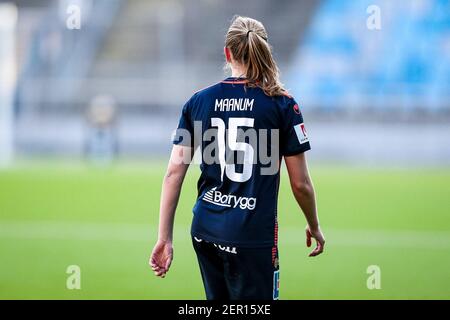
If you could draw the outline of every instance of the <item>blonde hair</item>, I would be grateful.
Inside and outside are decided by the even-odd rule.
[[[287,93],[279,79],[279,70],[272,54],[272,49],[268,42],[268,35],[262,23],[254,19],[246,17],[236,16],[233,19],[226,35],[225,45],[232,53],[234,60],[243,65],[247,71],[246,76],[249,87],[261,87],[265,94],[269,96],[273,96],[286,95]]]

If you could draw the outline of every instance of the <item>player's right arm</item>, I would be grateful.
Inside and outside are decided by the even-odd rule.
[[[181,190],[182,184],[192,158],[192,148],[179,145],[174,145],[172,151],[168,167],[163,182],[160,206],[160,212],[158,240],[151,255],[149,263],[156,276],[160,277],[164,277],[170,267],[173,257],[173,249],[172,245],[174,218]]]
[[[303,153],[291,156],[285,156],[285,161],[289,176],[292,191],[305,216],[308,224],[306,228],[306,243],[309,248],[313,237],[316,241],[316,248],[310,253],[310,257],[316,256],[322,253],[324,249],[325,240],[320,227],[317,211],[314,187],[311,179],[309,173],[306,157],[307,156]]]

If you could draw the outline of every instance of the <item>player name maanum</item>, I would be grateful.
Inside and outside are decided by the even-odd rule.
[[[227,112],[228,111],[252,111],[254,102],[254,99],[240,98],[239,99],[235,98],[232,98],[228,99],[216,99],[215,102],[215,111]]]

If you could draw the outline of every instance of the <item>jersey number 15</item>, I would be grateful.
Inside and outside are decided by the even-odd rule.
[[[254,127],[254,118],[229,118],[228,125],[228,130],[226,130],[225,122],[220,118],[211,118],[211,125],[218,128],[217,136],[218,142],[218,156],[221,169],[221,178],[223,182],[224,172],[231,181],[242,183],[249,180],[252,176],[254,155],[254,149],[250,144],[243,142],[238,142],[237,139],[238,127]],[[236,167],[235,163],[229,164],[226,163],[226,141],[228,142],[228,147],[232,152],[237,151],[241,151],[244,155],[243,168],[242,173],[236,172]],[[228,135],[225,140],[225,135],[226,131]]]

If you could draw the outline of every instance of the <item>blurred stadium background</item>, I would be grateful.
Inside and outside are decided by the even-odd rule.
[[[239,0],[38,0],[0,1],[0,218],[0,298],[203,298],[199,274],[189,242],[188,229],[197,173],[192,169],[183,192],[177,219],[175,263],[169,277],[162,281],[153,278],[145,263],[156,236],[159,189],[170,147],[170,139],[182,106],[192,93],[225,77],[222,49],[225,32],[234,13],[262,20],[268,31],[285,85],[301,104],[313,146],[310,158],[323,223],[328,234],[329,252],[318,260],[307,261],[303,241],[303,223],[285,180],[280,193],[280,230],[282,274],[281,298],[295,299],[324,298],[450,298],[450,0],[307,0],[303,1]],[[66,290],[67,265],[81,265],[83,290]],[[380,265],[383,284],[382,290],[366,289],[367,266]],[[371,4],[380,8],[381,30],[371,30],[366,26]],[[67,27],[74,5],[81,10],[81,29],[72,30]]]

